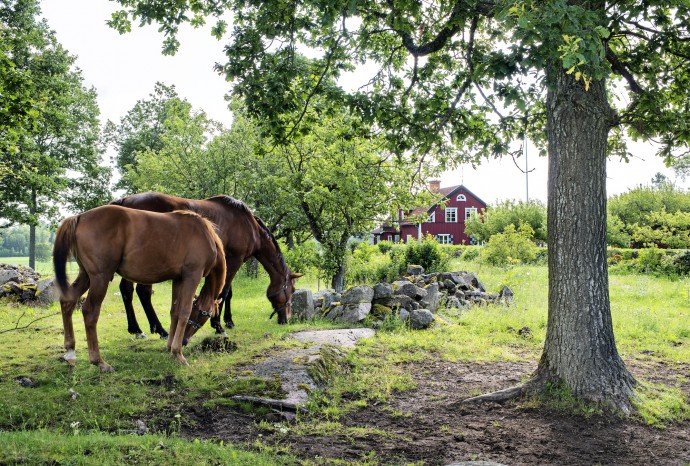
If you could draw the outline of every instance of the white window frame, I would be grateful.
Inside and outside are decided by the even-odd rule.
[[[465,220],[469,219],[472,215],[477,213],[478,211],[479,210],[475,207],[468,207],[466,208],[465,209]]]
[[[439,244],[453,244],[453,239],[452,235],[448,234],[436,234],[436,239]]]
[[[414,239],[412,235],[408,234],[406,236],[406,241],[404,242],[409,243]]]
[[[463,194],[459,194],[456,199],[457,201],[464,202],[466,201],[466,196]]]
[[[431,213],[427,219],[426,223],[435,223],[435,211]]]
[[[453,207],[449,207],[445,209],[445,222],[448,223],[457,223],[458,221],[457,212],[457,208]],[[452,214],[453,220],[449,219],[451,215],[449,214]]]

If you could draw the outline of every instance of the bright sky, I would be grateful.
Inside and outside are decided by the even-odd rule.
[[[78,56],[77,64],[82,70],[86,84],[97,88],[102,123],[109,119],[117,122],[140,99],[146,98],[153,91],[156,80],[175,86],[180,96],[187,99],[195,108],[201,108],[213,119],[229,124],[232,118],[224,98],[231,86],[212,69],[216,62],[224,62],[223,43],[212,38],[208,28],[195,30],[187,26],[182,27],[179,37],[181,44],[179,52],[173,57],[161,55],[162,35],[155,26],[134,27],[132,32],[121,36],[105,24],[118,5],[107,0],[42,0],[42,11],[50,27],[56,31],[59,42],[73,54]],[[511,158],[485,161],[476,171],[469,165],[441,176],[442,187],[462,184],[486,202],[490,203],[505,199],[526,199],[526,176],[517,168]],[[607,189],[609,195],[622,193],[640,184],[648,184],[655,173],[660,172],[687,189],[690,181],[676,180],[674,175],[654,154],[654,149],[647,145],[636,145],[631,151],[635,157],[628,163],[615,160],[609,161]],[[547,165],[546,158],[537,157],[536,149],[528,145],[529,181],[529,198],[546,201]],[[524,157],[517,162],[524,168]]]

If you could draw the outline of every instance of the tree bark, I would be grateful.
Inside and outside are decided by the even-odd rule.
[[[31,199],[31,203],[29,207],[29,213],[32,218],[32,222],[29,227],[29,267],[35,271],[36,249],[36,226],[33,219],[36,213],[37,209],[36,202],[37,204],[37,198],[36,193],[32,190]]]
[[[549,167],[548,192],[548,258],[549,276],[548,325],[544,350],[537,370],[529,386],[540,387],[547,383],[563,383],[576,397],[605,404],[627,413],[632,410],[631,399],[636,381],[626,368],[617,351],[614,338],[608,289],[608,276],[606,254],[606,158],[608,134],[615,116],[608,102],[605,81],[593,81],[587,91],[582,81],[577,81],[559,65],[548,68],[547,121]]]
[[[339,267],[336,273],[332,279],[331,286],[336,292],[340,292],[344,290],[345,270],[345,265],[343,261]]]

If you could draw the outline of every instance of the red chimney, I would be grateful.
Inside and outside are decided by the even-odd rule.
[[[440,185],[441,181],[439,180],[430,180],[429,183],[429,190],[433,193],[438,193],[440,190]]]

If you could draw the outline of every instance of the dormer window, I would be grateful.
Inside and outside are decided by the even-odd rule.
[[[456,199],[458,201],[465,202],[466,200],[466,196],[463,194],[459,194]]]

